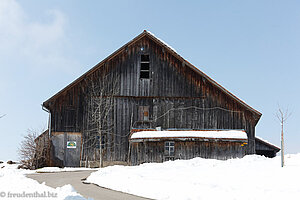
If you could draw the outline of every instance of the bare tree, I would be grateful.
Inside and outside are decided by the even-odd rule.
[[[284,165],[284,124],[291,115],[291,112],[289,112],[288,108],[284,110],[279,106],[278,105],[278,110],[276,114],[276,116],[279,121],[281,125],[281,167],[285,166]]]
[[[21,163],[27,168],[31,169],[35,169],[38,165],[39,160],[42,159],[46,159],[45,150],[46,150],[48,145],[44,142],[40,141],[37,141],[37,139],[40,140],[43,138],[38,137],[41,132],[34,129],[28,129],[26,134],[20,144],[20,147],[18,148],[18,152]]]
[[[113,134],[113,123],[111,122],[112,116],[112,111],[114,107],[114,96],[119,92],[117,77],[113,80],[109,73],[108,75],[102,76],[100,78],[87,80],[88,90],[88,95],[86,96],[87,108],[87,119],[85,127],[85,135],[83,143],[84,143],[83,147],[86,153],[86,167],[88,160],[88,153],[90,149],[99,148],[99,167],[103,167],[103,151],[105,147],[110,143],[107,140],[107,136]]]

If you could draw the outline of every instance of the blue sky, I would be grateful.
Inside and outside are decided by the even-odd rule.
[[[0,119],[0,160],[18,159],[16,151],[22,138],[28,128],[40,129],[47,126],[48,114],[41,109],[42,103],[65,86],[85,72],[118,48],[146,29],[150,31],[176,49],[178,53],[227,89],[263,114],[256,128],[256,134],[277,145],[280,145],[280,125],[274,115],[279,105],[287,107],[293,112],[286,124],[286,153],[293,153],[300,152],[300,131],[298,126],[300,113],[299,104],[300,94],[299,90],[300,60],[300,1],[290,1],[263,0],[255,1],[141,1],[84,1],[68,0],[64,1],[56,0],[47,1],[27,0],[0,0],[0,115],[7,114],[4,118]]]

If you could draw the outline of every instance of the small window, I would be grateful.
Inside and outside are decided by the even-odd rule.
[[[165,161],[172,160],[174,160],[175,152],[175,148],[174,141],[169,141],[165,142]]]
[[[141,63],[141,70],[149,71],[149,63]]]
[[[141,61],[143,62],[148,61],[149,63],[150,60],[149,55],[141,55]]]
[[[150,77],[150,60],[149,55],[141,55],[141,59],[140,72],[140,78],[145,79],[149,79]]]
[[[149,71],[145,72],[147,71],[141,71],[140,74],[140,78],[145,79],[149,79],[150,78],[149,73]]]
[[[149,106],[139,106],[139,121],[149,121]]]

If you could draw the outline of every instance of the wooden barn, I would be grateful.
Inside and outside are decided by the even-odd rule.
[[[261,117],[261,113],[251,107],[224,88],[182,57],[171,47],[148,31],[143,32],[99,63],[42,104],[49,114],[49,137],[51,141],[51,162],[53,166],[88,166],[92,167],[119,164],[137,164],[145,162],[162,162],[169,159],[187,159],[198,156],[209,158],[226,159],[255,153],[255,127]],[[143,138],[136,138],[137,132],[142,132],[150,135]],[[164,133],[170,136],[155,137],[155,133],[160,134]],[[175,130],[180,136],[173,135]],[[224,136],[218,138],[218,133]],[[195,131],[191,135],[187,133]]]

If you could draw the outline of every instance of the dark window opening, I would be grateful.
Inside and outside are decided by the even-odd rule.
[[[149,70],[148,72],[142,71],[140,73],[140,78],[149,79],[150,78],[149,74]]]
[[[141,63],[141,70],[149,70],[149,63]]]
[[[149,56],[150,55],[141,55],[141,60],[142,62],[147,61],[149,62],[150,61]]]
[[[149,55],[141,55],[141,59],[140,72],[140,78],[145,79],[149,79],[150,77],[150,60]]]

